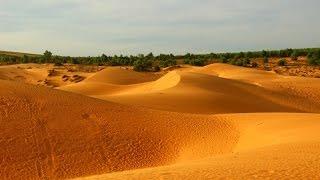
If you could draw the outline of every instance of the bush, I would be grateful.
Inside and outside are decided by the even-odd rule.
[[[28,63],[29,61],[29,57],[27,55],[23,55],[22,59],[22,63]]]
[[[229,61],[226,57],[222,56],[224,57],[221,57],[220,62],[223,63],[228,63]]]
[[[269,56],[269,53],[267,51],[263,50],[261,53],[262,57],[264,57],[264,58]]]
[[[43,55],[43,60],[48,63],[49,62],[51,62],[52,57],[52,53],[50,51],[46,50]]]
[[[202,59],[193,59],[195,60],[190,60],[189,63],[190,65],[197,66],[204,66],[206,62],[206,60]]]
[[[309,56],[307,57],[309,57],[308,60],[308,64],[311,65],[320,65],[320,50],[318,50],[314,52]]]
[[[314,65],[312,66],[316,65],[320,65],[320,60],[319,59],[311,58],[309,59],[308,60],[308,64],[310,65]]]
[[[173,66],[177,64],[176,60],[172,59],[167,59],[165,60],[160,60],[159,64],[161,68],[162,67],[165,68],[166,67]]]
[[[287,63],[286,59],[280,59],[277,64],[280,66],[285,66]]]
[[[232,59],[230,62],[230,64],[238,66],[242,66],[243,65],[242,60]]]
[[[251,66],[254,68],[258,67],[258,63],[257,62],[253,62],[252,61]]]
[[[152,61],[145,59],[141,58],[137,60],[133,63],[133,67],[135,71],[148,71],[152,70]]]
[[[312,53],[312,54],[308,59],[308,64],[311,65],[320,65],[320,52],[316,52]]]

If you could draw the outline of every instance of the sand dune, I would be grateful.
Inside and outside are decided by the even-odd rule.
[[[219,154],[240,153],[259,148],[291,143],[312,142],[320,141],[317,131],[320,127],[320,116],[315,114],[250,114],[228,115],[195,115],[156,111],[115,104],[82,96],[39,87],[5,81],[1,81],[2,88],[0,92],[1,97],[1,144],[3,148],[1,154],[2,163],[1,176],[13,179],[21,176],[37,178],[65,178],[86,176],[110,172],[183,163],[189,164],[189,161],[208,157]],[[23,167],[28,167],[28,169],[22,169],[18,174],[15,170]]]
[[[23,81],[7,78],[9,70],[0,69],[0,87],[0,177],[7,179],[53,179],[76,178],[101,179],[258,179],[300,178],[319,179],[320,159],[320,137],[318,133],[320,126],[320,84],[318,79],[284,77],[273,73],[220,64],[216,64],[200,68],[184,68],[172,71],[164,75],[136,73],[130,70],[111,68],[96,73],[79,83],[64,86],[54,89],[27,84]],[[32,72],[30,78],[23,74],[29,80],[40,77],[42,72]]]
[[[73,177],[139,168],[163,165],[196,158],[205,157],[210,155],[231,152],[238,139],[238,133],[233,123],[220,118],[195,115],[187,115],[155,111],[125,106],[98,100],[86,97],[44,88],[24,85],[5,81],[1,81],[1,105],[1,147],[6,147],[1,149],[2,167],[0,171],[0,176],[13,179],[20,177],[41,178],[45,177],[54,178],[60,178]],[[29,167],[18,172],[15,170],[23,167]],[[206,146],[211,142],[215,142],[214,146]],[[224,137],[228,137],[230,141],[224,141]],[[193,132],[188,131],[193,128]]]
[[[217,64],[212,64],[204,67],[196,68],[192,68],[191,71],[205,74],[214,75],[225,78],[230,79],[243,80],[248,82],[261,81],[270,81],[270,80],[279,78],[282,77],[273,72],[271,72],[259,70],[248,68],[226,64],[216,63]]]
[[[201,68],[178,71],[173,71],[155,81],[140,84],[126,85],[119,85],[101,81],[97,84],[92,81],[89,83],[85,81],[81,83],[62,87],[60,89],[123,104],[141,106],[154,109],[179,112],[188,113],[208,114],[229,113],[269,112],[320,112],[320,79],[304,78],[304,82],[296,78],[287,78],[273,73],[221,64],[217,64]],[[240,76],[234,76],[230,71],[233,71]],[[309,90],[305,83],[307,83],[312,86]],[[288,82],[295,87],[290,88]]]

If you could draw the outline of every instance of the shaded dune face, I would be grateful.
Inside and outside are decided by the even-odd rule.
[[[0,171],[1,177],[12,179],[24,177],[33,178],[65,178],[85,176],[110,172],[172,164],[217,154],[232,152],[239,138],[237,127],[233,122],[220,117],[195,115],[188,115],[142,109],[125,106],[49,89],[4,81],[0,81],[2,87],[0,91],[1,118],[0,122],[1,148],[0,158],[3,166]],[[224,137],[228,137],[227,142]]]

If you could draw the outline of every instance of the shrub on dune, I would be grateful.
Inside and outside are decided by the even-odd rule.
[[[285,66],[287,63],[286,59],[280,59],[277,64],[280,66]]]

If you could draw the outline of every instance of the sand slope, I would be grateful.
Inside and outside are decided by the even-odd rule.
[[[320,116],[315,114],[300,114],[267,113],[263,114],[248,114],[226,115],[219,115],[229,120],[234,120],[235,124],[239,127],[239,140],[236,147],[233,150],[234,154],[219,155],[209,158],[181,163],[182,162],[169,166],[157,167],[145,169],[128,171],[95,176],[84,178],[88,179],[176,179],[218,179],[222,178],[231,179],[280,179],[284,178],[297,179],[316,179],[320,178],[318,171],[320,167],[319,151],[320,145],[320,139],[317,132],[320,125]]]
[[[306,143],[288,144],[272,146],[267,148],[260,148],[253,151],[250,151],[228,155],[216,156],[212,158],[186,163],[180,163],[173,165],[128,171],[79,178],[88,180],[95,179],[99,180],[104,179],[120,180],[125,179],[190,179],[190,180],[195,179],[320,179],[319,171],[320,165],[319,155],[319,143]]]
[[[4,81],[0,81],[1,85],[0,96],[1,113],[0,120],[1,124],[0,129],[1,140],[0,144],[2,148],[0,153],[1,165],[0,173],[1,177],[13,179],[21,177],[38,178],[58,178],[75,177],[131,169],[163,165],[196,158],[205,157],[215,154],[231,152],[238,139],[238,132],[233,123],[216,117],[177,114],[166,112],[161,112],[129,107],[72,94],[49,89]],[[230,141],[224,141],[224,137],[229,137]],[[207,146],[211,142],[215,142],[214,146]],[[193,128],[193,132],[188,131]]]
[[[127,85],[141,83],[155,80],[161,77],[161,74],[149,73],[140,72],[136,72],[131,69],[126,68],[122,67],[108,67],[106,68],[100,72],[92,76],[85,80],[85,82],[101,82],[105,83],[123,85]]]

